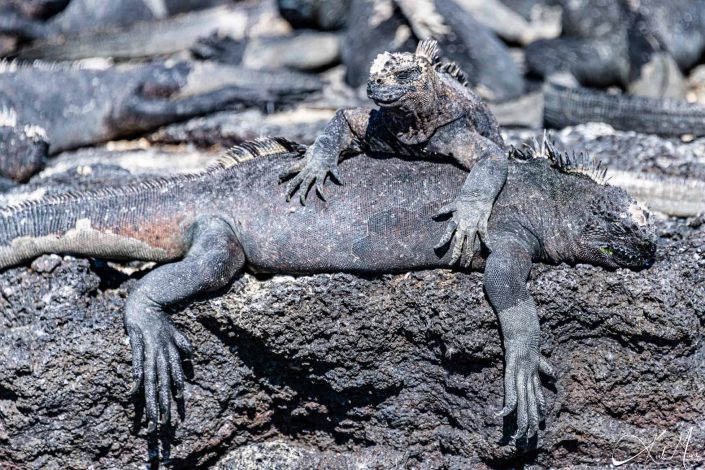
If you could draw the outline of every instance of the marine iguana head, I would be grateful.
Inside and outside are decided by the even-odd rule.
[[[15,110],[2,108],[0,112],[0,175],[21,182],[26,181],[34,173],[43,168],[48,152],[49,145],[46,133],[43,128],[35,125],[18,125]]]
[[[648,267],[654,262],[656,250],[656,234],[648,211],[624,190],[617,187],[605,185],[600,188],[595,195],[585,206],[586,213],[577,238],[577,250],[579,261],[611,268],[643,269]]]
[[[614,269],[622,267],[637,270],[649,267],[655,260],[657,236],[649,212],[624,189],[606,184],[606,169],[586,154],[560,152],[544,137],[542,145],[535,144],[533,148],[527,146],[524,150],[511,149],[511,157],[522,160],[534,158],[546,158],[554,169],[566,175],[559,182],[555,197],[560,203],[552,202],[559,207],[561,224],[559,234],[551,238],[564,248],[559,250],[571,254],[565,258],[578,262]],[[551,244],[544,240],[545,250]],[[561,256],[557,256],[554,261],[562,261]]]
[[[371,66],[367,87],[367,93],[369,98],[382,108],[396,108],[406,110],[415,110],[425,106],[433,106],[435,102],[435,95],[439,80],[436,70],[438,55],[438,46],[435,40],[427,39],[420,42],[415,53],[404,52],[392,53],[386,52],[378,55]]]

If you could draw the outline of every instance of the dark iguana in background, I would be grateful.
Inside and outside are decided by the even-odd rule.
[[[185,382],[180,358],[191,353],[190,343],[165,315],[168,308],[196,296],[225,286],[246,267],[259,272],[282,273],[356,272],[381,273],[452,267],[452,254],[430,248],[443,233],[445,224],[428,216],[459,196],[466,173],[454,165],[416,159],[360,157],[343,162],[339,174],[348,181],[330,201],[313,200],[310,205],[289,207],[280,203],[286,192],[275,176],[299,158],[300,147],[282,139],[268,139],[235,147],[216,164],[203,172],[145,181],[127,186],[51,197],[0,210],[0,269],[26,262],[44,253],[61,253],[104,258],[137,259],[166,263],[141,278],[127,300],[124,320],[133,351],[134,390],[144,385],[147,418],[151,428],[170,419],[172,383],[179,397]],[[497,199],[488,226],[488,240],[494,251],[489,255],[480,251],[470,252],[472,266],[479,269],[485,256],[485,290],[500,320],[505,350],[505,402],[502,414],[517,413],[517,436],[536,433],[545,403],[538,371],[553,373],[540,354],[540,330],[536,306],[525,286],[533,262],[560,263],[587,263],[612,268],[644,269],[655,260],[655,234],[647,213],[624,190],[604,184],[601,173],[583,159],[561,155],[549,146],[545,151],[516,152],[509,166],[507,181]]]
[[[266,107],[279,106],[296,101],[308,94],[320,90],[322,83],[318,77],[288,72],[264,72],[206,62],[182,62],[174,63],[155,62],[133,66],[89,68],[71,65],[38,64],[26,66],[9,63],[0,64],[0,109],[5,109],[5,125],[0,126],[0,175],[22,182],[42,167],[46,156],[64,150],[97,143],[151,129],[189,117],[216,111],[228,106],[243,105]]]
[[[582,84],[591,86],[620,85],[635,94],[654,97],[684,98],[685,86],[681,71],[687,71],[700,58],[705,46],[705,3],[700,1],[680,0],[666,2],[658,0],[631,2],[627,0],[612,1],[594,0],[584,0],[577,2],[563,1],[563,27],[564,37],[533,42],[526,50],[527,64],[532,71],[546,77],[561,72],[569,72]]]
[[[339,158],[362,152],[417,156],[436,160],[443,156],[452,158],[462,167],[470,172],[457,201],[441,209],[441,214],[452,213],[453,219],[438,247],[446,245],[457,231],[453,254],[453,261],[460,259],[462,249],[472,250],[477,233],[484,238],[491,207],[506,178],[506,153],[496,120],[481,99],[466,87],[463,75],[454,63],[444,64],[439,63],[437,42],[425,39],[419,45],[415,53],[385,53],[378,56],[372,65],[368,83],[368,95],[380,109],[360,108],[339,110],[307,152],[305,160],[296,163],[283,177],[295,175],[288,185],[287,193],[289,198],[298,190],[303,205],[311,186],[323,198],[323,185],[329,174],[338,181],[337,167]]]

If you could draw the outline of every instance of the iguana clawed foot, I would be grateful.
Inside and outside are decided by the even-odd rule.
[[[304,158],[296,162],[287,170],[281,173],[279,177],[281,181],[291,178],[287,186],[286,192],[288,203],[297,191],[299,191],[300,204],[304,205],[310,189],[315,185],[316,192],[321,199],[325,201],[325,195],[323,191],[323,186],[329,176],[338,184],[342,184],[337,169],[337,161],[324,158],[317,158],[309,149]]]
[[[536,349],[524,347],[514,343],[508,343],[506,347],[506,364],[504,380],[505,396],[505,403],[503,408],[497,415],[506,416],[516,410],[517,416],[517,429],[512,438],[517,439],[525,436],[529,439],[537,433],[540,422],[545,414],[546,408],[539,372],[540,372],[555,380],[555,374],[552,367],[540,354]]]
[[[454,201],[444,206],[435,214],[434,218],[449,214],[453,214],[448,224],[446,232],[434,249],[440,249],[456,238],[452,249],[451,264],[455,264],[462,258],[462,267],[468,267],[471,262],[475,249],[479,249],[481,240],[487,240],[487,226],[492,208],[492,201],[488,201],[461,195]]]
[[[131,315],[128,308],[125,318],[125,326],[129,336],[132,349],[134,383],[131,393],[138,393],[143,383],[145,396],[145,407],[149,432],[155,431],[157,422],[164,424],[170,421],[171,399],[171,387],[173,383],[177,400],[183,396],[184,384],[184,374],[181,362],[181,355],[191,356],[192,348],[188,340],[173,324],[161,309],[155,308],[137,315]]]

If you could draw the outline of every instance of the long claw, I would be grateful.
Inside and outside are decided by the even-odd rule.
[[[156,424],[158,413],[158,402],[156,386],[157,386],[157,379],[156,362],[153,351],[148,350],[145,371],[144,383],[145,393],[145,406],[147,419],[150,424],[150,430],[153,431],[152,425],[156,426]]]
[[[331,178],[334,182],[335,183],[339,185],[343,185],[342,179],[340,176],[338,171],[336,167],[329,169],[329,171],[328,172]]]
[[[177,328],[173,327],[171,330],[171,334],[175,344],[179,351],[187,357],[191,357],[193,354],[193,349],[189,341],[184,334],[180,332]]]
[[[517,401],[517,395],[515,377],[516,363],[516,359],[509,359],[508,364],[507,362],[504,378],[505,403],[503,408],[500,413],[502,416],[506,416],[513,412],[516,407]]]
[[[454,213],[457,209],[457,208],[454,202],[442,206],[435,214],[434,214],[432,218],[436,219],[446,215],[450,213]]]
[[[516,439],[525,435],[527,430],[528,424],[527,401],[526,392],[525,377],[526,373],[521,369],[516,379],[517,393],[517,430],[512,439]]]
[[[456,230],[458,225],[455,221],[451,220],[448,224],[447,228],[445,233],[439,242],[433,249],[439,249],[441,248],[450,242]]]
[[[464,243],[466,243],[466,232],[465,227],[459,226],[458,230],[457,230],[455,243],[453,249],[451,260],[451,264],[454,265],[460,260]]]
[[[128,333],[132,349],[133,382],[133,384],[129,392],[132,395],[136,394],[140,389],[142,385],[143,377],[144,351],[144,343],[141,334],[133,328],[128,328]]]
[[[462,267],[466,268],[470,266],[474,252],[476,248],[475,240],[479,237],[478,236],[476,231],[472,238],[473,239],[467,238],[463,248],[463,252],[460,259],[462,260],[461,265]]]
[[[290,181],[287,186],[286,190],[287,196],[286,200],[289,202],[299,187],[302,183],[304,178],[300,172],[292,179]]]
[[[175,397],[180,400],[183,397],[184,387],[184,376],[179,353],[176,347],[170,345],[168,350],[169,366],[171,377],[175,390]]]
[[[164,351],[159,351],[157,358],[158,393],[158,402],[160,413],[160,417],[159,424],[164,424],[168,422],[170,417],[170,389],[169,368],[168,361],[165,355]]]
[[[546,410],[546,403],[541,384],[539,377],[536,373],[533,377],[533,382],[534,392],[535,392],[538,405],[538,412],[540,417],[545,416]]]
[[[323,189],[322,184],[318,183],[315,187],[315,190],[317,194],[321,200],[326,201],[326,198]]]
[[[527,437],[531,437],[537,433],[539,422],[539,416],[538,412],[536,394],[533,380],[529,380],[527,384],[527,402],[528,426]]]
[[[541,357],[539,360],[539,371],[547,376],[552,380],[556,380],[557,377],[554,369],[550,364],[545,358]]]

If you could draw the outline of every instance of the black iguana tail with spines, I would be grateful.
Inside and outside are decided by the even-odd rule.
[[[688,134],[705,135],[705,106],[678,100],[649,98],[636,96],[614,95],[603,92],[582,88],[569,88],[554,84],[546,84],[545,91],[544,120],[546,126],[558,128],[591,122],[605,122],[616,129],[675,136]]]

